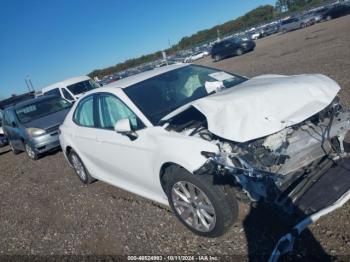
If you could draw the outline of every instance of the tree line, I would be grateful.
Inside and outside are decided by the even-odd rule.
[[[277,0],[275,6],[267,5],[257,7],[244,15],[235,19],[213,27],[209,29],[199,31],[191,36],[185,36],[176,44],[164,51],[168,54],[173,54],[181,50],[189,49],[202,43],[208,42],[216,39],[218,35],[223,36],[244,30],[257,25],[269,22],[291,13],[307,8],[323,4],[326,2],[330,2],[330,0]],[[122,71],[149,62],[162,58],[162,53],[159,51],[154,53],[142,56],[137,58],[129,59],[123,62],[107,68],[95,70],[88,74],[91,78],[96,76],[101,77]]]

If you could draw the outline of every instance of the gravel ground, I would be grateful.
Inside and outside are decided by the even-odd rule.
[[[239,220],[226,235],[215,239],[207,239],[193,235],[180,224],[168,209],[152,202],[101,182],[97,182],[88,186],[82,185],[66,162],[61,152],[54,153],[34,162],[29,160],[24,153],[14,156],[7,147],[0,149],[0,200],[0,255],[172,255],[229,255],[245,260],[249,259],[261,261],[264,255],[268,255],[276,242],[287,230],[286,226],[265,207],[250,207],[242,203]],[[349,32],[350,16],[282,35],[276,35],[257,41],[257,47],[253,52],[214,63],[208,58],[202,59],[199,63],[216,67],[249,76],[253,76],[266,73],[289,74],[314,73],[326,74],[336,80],[342,86],[341,97],[344,104],[348,106],[350,99],[350,36]],[[305,255],[319,256],[326,255],[335,256],[342,260],[350,260],[350,202],[342,208],[321,220],[303,233],[302,238],[296,242],[296,259]]]

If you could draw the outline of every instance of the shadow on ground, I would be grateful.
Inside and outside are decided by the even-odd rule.
[[[268,261],[269,258],[273,250],[281,237],[290,232],[293,226],[285,221],[272,207],[266,205],[266,204],[259,203],[251,208],[250,212],[243,221],[248,247],[248,255],[249,261]],[[326,253],[310,231],[307,229],[302,232],[300,237],[296,239],[293,253],[281,257],[279,261],[303,261],[307,260],[314,261],[331,261],[330,256]]]

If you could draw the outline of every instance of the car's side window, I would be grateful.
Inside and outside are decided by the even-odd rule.
[[[73,101],[74,99],[70,93],[64,88],[61,89],[63,94],[64,98],[70,101]]]
[[[13,126],[13,124],[16,124],[17,126],[16,120],[12,112],[10,111],[6,111],[4,117],[4,124],[7,126]]]
[[[94,115],[93,109],[94,109],[94,96],[90,96],[79,102],[73,117],[75,123],[81,126],[88,127],[93,127],[95,126]]]
[[[44,95],[52,95],[61,97],[61,94],[58,88],[54,88],[56,89],[53,89],[49,91],[44,93]]]
[[[98,113],[100,125],[100,128],[113,130],[115,125],[119,120],[127,118],[129,119],[133,130],[137,130],[142,128],[145,126],[132,111],[120,100],[114,96],[110,95],[100,95],[98,101]]]

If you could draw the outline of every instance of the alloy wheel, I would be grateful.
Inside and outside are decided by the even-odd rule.
[[[25,148],[26,152],[29,157],[29,158],[34,159],[36,159],[36,154],[32,148],[27,144],[26,143]]]
[[[212,230],[215,226],[216,222],[216,215],[215,210],[211,202],[208,197],[201,189],[189,182],[183,181],[179,181],[173,185],[172,190],[172,199],[174,206],[175,210],[183,221],[189,226],[198,231],[204,232],[208,232]]]
[[[72,162],[72,164],[77,174],[83,182],[84,181],[88,178],[87,177],[86,174],[85,169],[81,161],[76,154],[72,154],[71,158]]]

